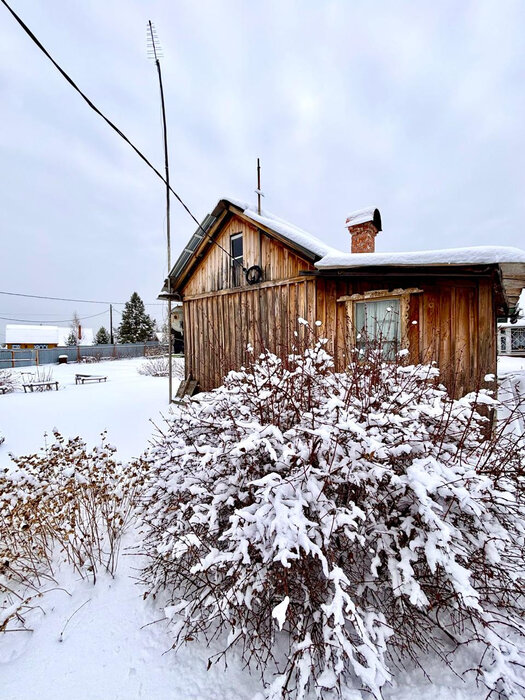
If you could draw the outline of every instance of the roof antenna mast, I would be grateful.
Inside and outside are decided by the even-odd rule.
[[[261,197],[265,195],[261,190],[261,173],[260,158],[257,158],[257,187],[256,191],[258,204],[257,207],[258,214],[261,215]]]
[[[167,253],[168,283],[168,294],[171,294],[171,280],[169,276],[171,269],[170,210],[170,185],[167,131],[165,104],[160,59],[162,56],[162,51],[156,30],[150,19],[147,28],[147,49],[148,57],[154,60],[156,65],[159,83],[162,115],[165,170],[166,194],[166,231]],[[171,298],[168,298],[168,343],[169,365],[169,403],[172,403],[172,349],[171,326]]]

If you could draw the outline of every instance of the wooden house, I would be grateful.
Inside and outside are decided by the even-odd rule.
[[[297,320],[303,318],[313,326],[318,320],[321,334],[326,337],[338,369],[343,369],[364,331],[372,338],[380,330],[389,348],[407,348],[411,362],[436,361],[451,392],[458,396],[477,387],[487,374],[496,374],[496,320],[514,306],[525,281],[525,252],[518,249],[492,246],[402,253],[375,253],[375,238],[381,230],[381,215],[376,207],[353,213],[346,218],[348,253],[335,250],[317,238],[280,219],[235,200],[222,199],[194,234],[175,264],[164,287],[164,294],[183,302],[186,375],[206,390],[218,386],[229,369],[240,367],[246,360],[247,344],[282,354],[290,351],[303,327]]]

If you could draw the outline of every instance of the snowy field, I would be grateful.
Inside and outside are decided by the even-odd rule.
[[[116,446],[120,460],[126,460],[140,455],[146,447],[153,428],[150,418],[156,422],[161,419],[160,414],[168,411],[168,388],[167,379],[140,375],[137,369],[145,362],[144,357],[88,364],[45,365],[40,369],[52,372],[52,379],[59,382],[59,391],[27,392],[18,391],[0,396],[0,431],[5,437],[5,442],[0,447],[0,461],[7,459],[7,452],[19,455],[37,451],[44,443],[44,435],[56,428],[66,437],[82,436],[89,444],[98,443],[102,430],[107,430],[110,443]],[[77,385],[74,378],[77,373],[108,376],[106,382],[93,382]],[[28,372],[33,372],[35,367],[13,370],[23,379]]]
[[[254,698],[259,684],[232,663],[226,672],[221,668],[205,669],[211,650],[192,644],[176,654],[167,652],[172,644],[162,624],[143,626],[162,617],[160,610],[144,602],[135,581],[138,562],[133,552],[133,537],[128,536],[128,549],[121,557],[117,578],[104,577],[94,587],[65,570],[59,580],[63,589],[47,593],[41,603],[45,614],[32,618],[33,632],[0,635],[0,700],[136,700],[200,700],[206,698],[221,700]],[[8,453],[19,455],[38,451],[44,444],[44,435],[56,428],[66,437],[81,435],[89,445],[98,444],[102,430],[107,430],[110,442],[116,446],[119,459],[127,460],[143,452],[154,429],[150,419],[159,424],[168,410],[168,383],[166,378],[143,376],[137,372],[144,358],[78,365],[74,364],[52,366],[53,380],[59,380],[59,391],[25,393],[20,391],[0,396],[0,430],[6,440],[0,447],[0,468],[10,462]],[[75,373],[107,375],[107,382],[75,385]],[[20,374],[33,370],[25,368],[16,371]]]
[[[149,624],[163,617],[159,603],[143,602],[136,578],[139,561],[134,552],[131,532],[115,580],[107,576],[93,586],[64,570],[60,577],[61,589],[46,593],[41,601],[42,611],[34,615],[29,626],[33,631],[0,635],[0,700],[139,700],[263,700],[258,677],[248,675],[234,655],[229,658],[228,668],[213,666],[207,671],[207,661],[213,650],[193,641],[176,653],[169,651],[171,643],[164,623]],[[88,365],[53,366],[53,379],[59,381],[59,390],[25,394],[20,391],[0,397],[0,430],[6,439],[0,447],[0,469],[9,462],[8,452],[20,455],[38,450],[44,443],[44,434],[56,427],[65,437],[81,435],[90,446],[98,442],[101,431],[107,430],[110,442],[116,446],[118,459],[125,460],[137,456],[144,450],[154,429],[150,419],[157,423],[167,411],[167,379],[139,375],[137,369],[144,360],[131,359]],[[475,685],[471,676],[466,679],[441,668],[431,659],[420,659],[434,682],[430,684],[421,671],[401,672],[385,693],[388,700],[476,700],[485,694]],[[74,376],[77,372],[108,375],[107,383],[75,385]],[[501,373],[525,371],[525,360],[505,359]],[[360,691],[347,689],[343,700],[357,700],[362,697]]]

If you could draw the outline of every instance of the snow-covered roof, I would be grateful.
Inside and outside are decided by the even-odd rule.
[[[261,214],[258,213],[256,207],[232,198],[227,198],[226,201],[243,210],[244,214],[257,223],[266,226],[290,241],[318,256],[322,256],[337,253],[337,249],[333,248],[325,243],[315,236],[271,213],[265,210],[261,210]]]
[[[266,227],[294,245],[310,253],[312,257],[318,259],[315,266],[320,270],[381,266],[417,267],[422,266],[500,264],[505,292],[510,306],[514,305],[525,282],[525,251],[514,247],[488,246],[466,247],[424,251],[381,253],[352,253],[338,250],[326,244],[319,238],[280,218],[265,210],[258,214],[256,206],[231,197],[220,200],[211,214],[207,216],[177,260],[170,274],[173,280],[179,280],[183,273],[195,258],[195,253],[205,238],[203,231],[209,231],[226,207],[230,205],[239,209],[252,221]],[[381,230],[381,217],[378,209],[373,206],[350,213],[347,218],[347,224],[354,225],[371,221]]]
[[[58,344],[58,326],[6,324],[6,343],[27,343],[31,344],[35,343]]]
[[[346,225],[356,225],[374,220],[378,211],[377,207],[368,207],[353,212],[348,215],[346,219]]]
[[[71,332],[71,327],[64,327],[44,325],[6,324],[6,343],[13,344],[49,344],[66,345],[66,341]],[[94,338],[93,329],[81,327],[82,338],[79,343],[81,345],[92,345]]]
[[[509,321],[501,323],[498,323],[498,328],[521,328],[525,327],[525,317],[523,317],[518,319],[513,323]]]
[[[326,255],[314,265],[320,269],[346,268],[376,266],[409,266],[432,265],[452,265],[506,263],[525,263],[525,251],[514,247],[492,246],[477,246],[423,251],[379,253],[351,253],[337,252]]]

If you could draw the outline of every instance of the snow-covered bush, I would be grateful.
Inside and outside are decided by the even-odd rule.
[[[0,470],[0,633],[10,623],[23,625],[24,613],[35,605],[45,585],[55,581],[56,570],[62,561],[70,564],[80,576],[95,582],[99,571],[116,572],[121,539],[133,509],[136,482],[140,477],[140,461],[124,467],[114,458],[115,448],[109,445],[104,433],[100,445],[88,450],[84,441],[79,437],[67,440],[55,431],[53,442],[37,454],[12,458],[13,464]]]
[[[0,369],[0,386],[4,392],[10,392],[14,391],[18,388],[20,383],[18,374],[7,369]]]
[[[460,645],[472,654],[472,667],[482,685],[506,698],[524,696],[522,592],[524,568],[524,450],[522,440],[490,430],[489,420],[475,411],[477,405],[495,402],[487,392],[453,401],[438,383],[436,368],[403,366],[403,358],[388,364],[373,350],[338,375],[322,341],[284,361],[267,352],[249,367],[229,374],[223,386],[195,401],[188,401],[167,422],[149,456],[149,469],[141,506],[144,525],[144,549],[151,559],[142,574],[150,593],[166,597],[166,617],[172,621],[174,647],[198,636],[209,640],[227,632],[224,652],[237,647],[249,667],[257,667],[265,678],[268,698],[305,697],[310,688],[321,698],[339,694],[343,680],[379,698],[395,667],[433,650],[449,665]]]
[[[168,377],[169,373],[169,357],[162,355],[160,356],[151,356],[140,365],[137,370],[139,374],[149,376],[164,377]],[[172,361],[173,377],[180,380],[184,378],[184,365],[177,359]]]

